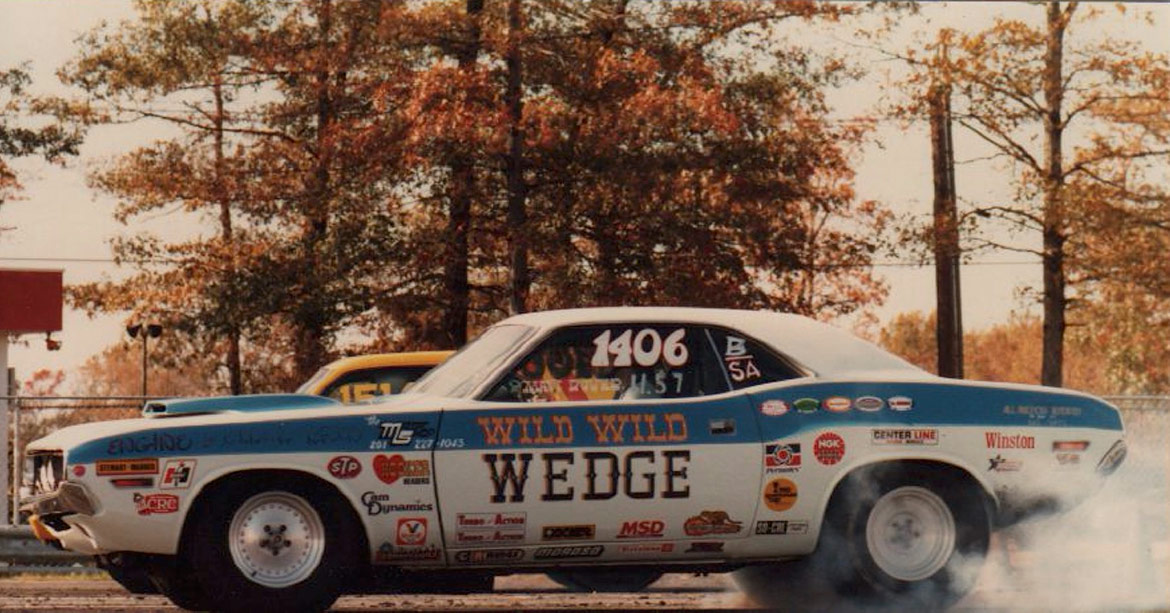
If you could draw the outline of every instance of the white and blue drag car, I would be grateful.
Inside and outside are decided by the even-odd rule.
[[[894,606],[945,607],[971,588],[994,529],[1037,511],[1059,510],[1089,497],[1125,458],[1124,430],[1117,409],[1096,398],[1068,390],[940,379],[833,327],[795,316],[761,312],[679,308],[602,308],[535,313],[512,317],[490,328],[418,382],[406,395],[346,408],[321,398],[257,397],[188,400],[147,406],[146,418],[69,427],[27,446],[38,495],[25,506],[40,537],[95,556],[126,583],[148,580],[177,604],[189,609],[321,610],[343,593],[427,589],[490,590],[492,575],[544,571],[568,586],[596,590],[638,590],[667,572],[733,572],[748,593],[763,602],[799,599],[811,590]]]

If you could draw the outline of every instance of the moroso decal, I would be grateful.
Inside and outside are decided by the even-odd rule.
[[[773,399],[775,400],[767,400],[760,404],[760,411],[763,415],[770,416],[781,416],[785,414],[789,411],[789,406],[785,401]]]
[[[537,454],[543,471],[544,492],[539,499],[543,501],[569,501],[577,497],[582,500],[609,500],[620,494],[632,499],[671,498],[688,498],[691,488],[687,485],[690,450],[637,450],[620,455],[608,452],[558,452]],[[491,503],[523,502],[531,464],[534,458],[532,453],[483,454],[482,459],[488,466],[494,493],[488,497]],[[578,488],[568,485],[570,467],[579,465],[587,486],[578,493]]]
[[[716,511],[703,511],[699,515],[688,518],[684,524],[684,533],[689,536],[705,536],[731,534],[739,533],[742,529],[742,522],[731,520],[725,511],[720,510]]]
[[[134,494],[133,499],[138,515],[168,514],[177,512],[179,507],[179,497],[171,494],[152,494],[148,495],[138,494]]]
[[[1035,449],[1035,437],[1021,434],[1005,434],[1001,432],[985,432],[985,439],[987,448],[992,449]]]
[[[801,445],[797,443],[775,443],[765,445],[764,465],[768,474],[777,473],[787,473],[796,472],[800,469],[802,460],[801,453]]]
[[[939,443],[939,433],[937,429],[931,428],[880,428],[871,430],[871,440],[874,445],[934,446]]]
[[[397,519],[396,544],[400,546],[416,546],[424,544],[427,539],[427,519],[424,517],[406,517]]]
[[[563,525],[543,526],[541,540],[553,541],[593,540],[595,537],[595,524],[583,524],[581,525]]]
[[[665,522],[658,520],[643,520],[639,521],[628,521],[622,523],[618,532],[617,538],[624,539],[661,538],[664,534]]]
[[[852,402],[849,398],[841,396],[834,396],[825,399],[822,403],[822,408],[830,412],[839,413],[848,412],[852,407]]]
[[[827,432],[818,436],[814,441],[814,455],[817,459],[819,463],[826,465],[833,465],[839,463],[843,458],[845,454],[845,443],[842,437],[833,432]]]
[[[362,469],[360,461],[355,457],[347,455],[333,457],[327,464],[327,469],[332,477],[339,479],[348,479],[353,478],[360,474]]]
[[[874,412],[879,411],[885,406],[885,402],[881,398],[874,396],[863,396],[858,398],[854,401],[854,405],[858,410],[866,412]]]
[[[130,460],[100,460],[96,462],[96,472],[98,476],[154,475],[159,472],[159,459],[149,458]]]
[[[511,562],[523,559],[524,555],[524,550],[520,549],[489,549],[485,550],[460,551],[455,554],[455,561],[462,564],[487,564],[503,562]]]
[[[786,511],[793,507],[797,501],[798,497],[798,492],[796,484],[791,480],[784,478],[776,478],[766,484],[763,493],[763,499],[767,507],[773,511],[780,512]]]
[[[812,398],[801,398],[794,401],[793,405],[796,410],[801,413],[815,413],[820,406],[820,402],[816,399]]]
[[[173,460],[168,460],[163,467],[163,474],[159,484],[159,489],[187,489],[192,481],[197,463],[196,459],[177,459]]]
[[[401,478],[405,485],[430,484],[430,461],[426,459],[407,460],[400,454],[395,454],[388,456],[379,453],[373,460],[373,468],[378,479],[387,484],[393,484]]]
[[[543,547],[537,549],[533,556],[535,560],[592,557],[599,557],[604,551],[604,546],[600,545],[569,545],[565,546]]]

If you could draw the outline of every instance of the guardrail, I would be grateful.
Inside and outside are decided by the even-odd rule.
[[[26,572],[49,573],[88,573],[101,572],[94,566],[93,557],[69,551],[60,550],[37,540],[28,526],[0,526],[0,575]]]

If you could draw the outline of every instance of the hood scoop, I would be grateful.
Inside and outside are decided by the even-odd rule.
[[[144,406],[142,413],[145,417],[155,418],[229,412],[261,412],[281,410],[306,409],[340,406],[341,402],[325,397],[299,394],[258,394],[256,395],[208,397],[202,398],[180,398],[151,401]]]

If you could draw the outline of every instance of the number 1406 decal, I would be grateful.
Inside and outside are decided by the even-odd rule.
[[[635,334],[633,330],[627,330],[613,339],[611,330],[606,330],[592,341],[596,348],[591,360],[591,367],[629,367],[635,364],[645,367],[653,366],[661,360],[673,367],[685,365],[689,356],[688,349],[684,343],[685,329],[681,328],[670,333],[664,340],[656,329],[645,328]]]

